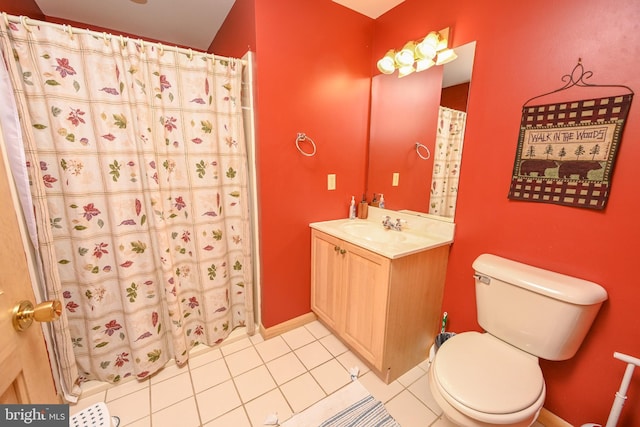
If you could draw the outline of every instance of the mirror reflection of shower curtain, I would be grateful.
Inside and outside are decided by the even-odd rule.
[[[253,334],[251,226],[249,220],[248,171],[241,101],[242,63],[232,58],[215,59],[198,53],[186,54],[134,41],[85,34],[82,30],[66,32],[51,25],[26,25],[0,21],[0,52],[9,71],[19,111],[31,192],[47,296],[63,301],[64,315],[55,324],[55,347],[67,401],[78,393],[77,383],[91,378],[116,383],[127,377],[147,378],[173,357],[179,365],[186,362],[189,350],[198,345],[220,343],[236,326],[247,326],[248,333]]]
[[[436,215],[450,218],[454,218],[458,190],[459,176],[466,119],[466,112],[440,107],[439,111],[436,140],[434,152],[434,162],[432,180],[430,191],[430,198],[429,213]]]

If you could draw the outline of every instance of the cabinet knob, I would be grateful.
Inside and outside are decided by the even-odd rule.
[[[335,252],[339,252],[340,251],[340,247],[336,245],[335,247],[334,245],[334,250]]]
[[[339,253],[342,255],[344,255],[346,252],[346,250],[344,249],[340,249]]]

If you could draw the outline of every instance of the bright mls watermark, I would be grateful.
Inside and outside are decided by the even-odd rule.
[[[22,426],[45,427],[69,427],[69,405],[65,404],[39,405],[23,404],[10,404],[8,405],[0,405],[0,426],[13,427]]]

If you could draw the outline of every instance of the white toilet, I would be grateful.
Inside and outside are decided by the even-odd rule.
[[[456,424],[467,427],[508,426],[529,426],[534,423],[545,401],[546,391],[543,375],[538,363],[538,358],[557,361],[569,359],[575,355],[607,295],[606,291],[595,283],[548,271],[489,254],[482,254],[473,262],[479,325],[487,332],[469,332],[459,333],[446,341],[436,353],[429,370],[429,385],[433,396],[447,418]]]

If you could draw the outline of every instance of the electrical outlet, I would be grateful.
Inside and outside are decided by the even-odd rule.
[[[336,174],[328,174],[327,185],[328,190],[335,190],[336,188]]]
[[[399,173],[393,173],[392,184],[392,186],[398,186],[399,184]]]

